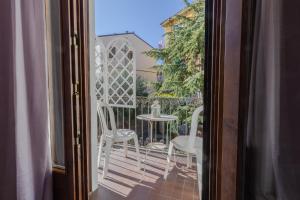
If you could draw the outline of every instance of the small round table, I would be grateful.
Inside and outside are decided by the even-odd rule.
[[[154,117],[150,114],[143,114],[137,116],[137,119],[147,121],[150,123],[150,143],[146,145],[145,159],[143,161],[145,166],[144,168],[143,175],[143,179],[144,179],[146,168],[146,162],[148,153],[152,150],[156,150],[160,151],[166,149],[167,147],[167,145],[163,143],[159,142],[153,142],[153,123],[156,122],[169,122],[174,121],[178,119],[178,117],[173,115],[167,115],[163,114],[159,116],[161,117]],[[166,142],[168,145],[168,132],[166,135]]]
[[[173,115],[169,115],[163,114],[158,117],[154,117],[150,114],[142,114],[137,116],[137,119],[141,120],[148,121],[150,125],[150,143],[146,145],[149,149],[149,147],[155,149],[163,149],[167,146],[162,143],[158,142],[153,143],[153,123],[156,122],[169,122],[174,121],[178,119],[178,117]],[[168,134],[166,134],[166,142],[168,145]]]

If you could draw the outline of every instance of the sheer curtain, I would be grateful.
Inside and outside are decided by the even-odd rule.
[[[297,1],[281,0],[256,0],[253,55],[251,73],[249,112],[248,119],[246,168],[246,199],[253,200],[269,199],[286,200],[293,200],[300,199],[300,192],[299,188],[300,178],[300,125],[299,121],[300,107],[300,69],[299,65],[300,61],[299,51],[300,47],[300,5]]]
[[[32,200],[47,200],[51,199],[52,188],[51,187],[51,166],[49,132],[47,78],[45,52],[45,33],[44,4],[43,0],[0,0],[0,23],[1,27],[0,36],[0,127],[1,134],[0,143],[0,199],[11,200],[17,199]]]

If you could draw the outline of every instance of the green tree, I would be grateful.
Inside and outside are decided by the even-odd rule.
[[[137,76],[136,81],[136,96],[140,96],[147,97],[148,95],[147,89],[147,85],[146,81],[141,78],[143,77]]]
[[[177,15],[176,18],[181,22],[174,27],[173,31],[166,34],[167,42],[166,47],[154,49],[146,53],[147,55],[155,58],[162,63],[158,67],[163,73],[164,81],[160,84],[158,84],[156,95],[161,96],[187,97],[195,95],[199,91],[203,92],[203,87],[204,75],[202,62],[204,58],[205,24],[205,6],[203,0],[197,0],[190,4],[187,0],[184,0],[188,8],[186,9],[192,9],[195,14],[193,18]]]

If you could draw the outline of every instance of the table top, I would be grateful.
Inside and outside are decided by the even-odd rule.
[[[137,119],[149,121],[166,121],[164,122],[170,121],[174,121],[178,119],[178,117],[173,115],[171,115],[161,114],[160,117],[154,117],[150,114],[141,114],[143,115],[139,115],[138,114]]]

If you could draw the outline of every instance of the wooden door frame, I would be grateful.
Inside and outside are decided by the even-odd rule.
[[[243,133],[246,127],[250,70],[252,41],[254,0],[207,0],[207,19],[206,68],[207,76],[205,80],[206,98],[205,100],[209,110],[205,110],[208,119],[205,126],[206,133],[209,139],[204,142],[204,155],[208,155],[209,162],[205,161],[203,179],[208,184],[204,190],[203,199],[216,200],[232,200],[236,199],[240,200],[243,195],[243,152]]]
[[[63,130],[64,136],[64,144],[65,156],[64,169],[60,169],[54,168],[53,173],[54,194],[54,198],[61,199],[79,199],[80,194],[80,190],[77,183],[82,182],[76,178],[80,176],[78,176],[78,161],[76,164],[76,160],[75,149],[77,146],[75,142],[75,136],[77,132],[77,128],[75,124],[77,122],[76,117],[76,113],[74,101],[74,84],[76,81],[77,76],[75,75],[75,71],[77,71],[78,65],[77,54],[75,53],[76,49],[74,42],[71,38],[73,37],[77,27],[73,25],[77,24],[73,16],[77,15],[73,12],[76,12],[74,2],[67,0],[60,0],[61,37],[62,63],[63,100],[63,107],[64,119],[63,117],[64,126]],[[56,188],[58,184],[61,187]]]
[[[204,152],[203,179],[208,184],[204,188],[203,197],[209,200],[221,199],[224,200],[232,200],[237,199],[238,169],[238,150],[239,152],[238,140],[239,132],[243,128],[240,122],[245,118],[245,113],[240,111],[241,109],[240,105],[244,105],[246,94],[240,91],[244,87],[241,74],[243,71],[242,64],[246,62],[247,46],[247,42],[244,42],[242,37],[244,28],[242,22],[250,16],[244,14],[248,11],[244,7],[246,0],[207,0],[206,11],[207,15],[206,22],[206,36],[208,39],[206,42],[206,61],[205,66],[206,70],[205,83],[205,87],[206,91],[204,96],[206,105],[205,114],[204,136],[209,138],[204,143]],[[90,68],[89,63],[89,9],[88,1],[80,0],[62,0],[62,8],[65,13],[62,14],[63,24],[63,40],[65,51],[64,58],[72,58],[72,51],[70,38],[73,38],[72,31],[77,30],[78,56],[78,77],[79,91],[78,93],[80,105],[79,120],[80,124],[79,151],[74,140],[75,137],[73,124],[74,118],[65,119],[65,124],[69,124],[70,131],[65,132],[65,137],[70,136],[65,142],[66,146],[76,146],[76,148],[70,150],[66,152],[66,156],[72,158],[66,162],[66,171],[72,174],[68,174],[68,183],[69,191],[73,191],[74,199],[88,199],[88,195],[92,190],[91,175],[90,116],[90,103],[89,72]],[[67,102],[72,102],[71,98],[74,94],[68,92],[71,91],[74,84],[74,77],[67,76],[70,80],[64,89],[67,91]],[[72,74],[72,60],[67,59],[63,61],[66,74]],[[66,105],[65,112],[71,116],[74,116],[74,106]],[[76,162],[77,157],[80,161]],[[67,164],[70,162],[74,164]]]
[[[83,200],[88,200],[90,193],[92,190],[92,170],[91,161],[92,157],[91,150],[91,107],[90,84],[90,42],[89,38],[90,36],[89,29],[90,31],[89,16],[89,7],[90,9],[89,1],[85,0],[77,0],[79,9],[79,32],[80,56],[81,76],[81,93],[80,95],[82,100],[81,113],[82,135],[81,133],[82,157],[81,164],[82,168],[82,172],[83,178],[82,187],[83,195],[82,193]]]
[[[245,191],[246,187],[245,183],[246,177],[245,178],[246,162],[246,138],[249,102],[250,86],[251,71],[252,59],[253,43],[254,37],[255,15],[256,7],[256,0],[247,0],[243,5],[242,28],[242,40],[241,63],[242,69],[241,67],[240,80],[240,88],[239,111],[239,118],[238,127],[239,131],[238,140],[237,165],[237,173],[236,184],[237,190],[236,199],[241,200],[245,200]]]
[[[89,138],[90,130],[89,120],[90,116],[89,111],[89,61],[88,20],[88,1],[80,0],[60,0],[61,41],[62,72],[63,90],[63,107],[64,119],[63,117],[64,126],[63,130],[64,136],[65,164],[64,168],[53,167],[53,186],[54,198],[58,200],[63,199],[88,200],[88,192],[91,184],[89,162],[90,162],[89,141],[85,138]]]

